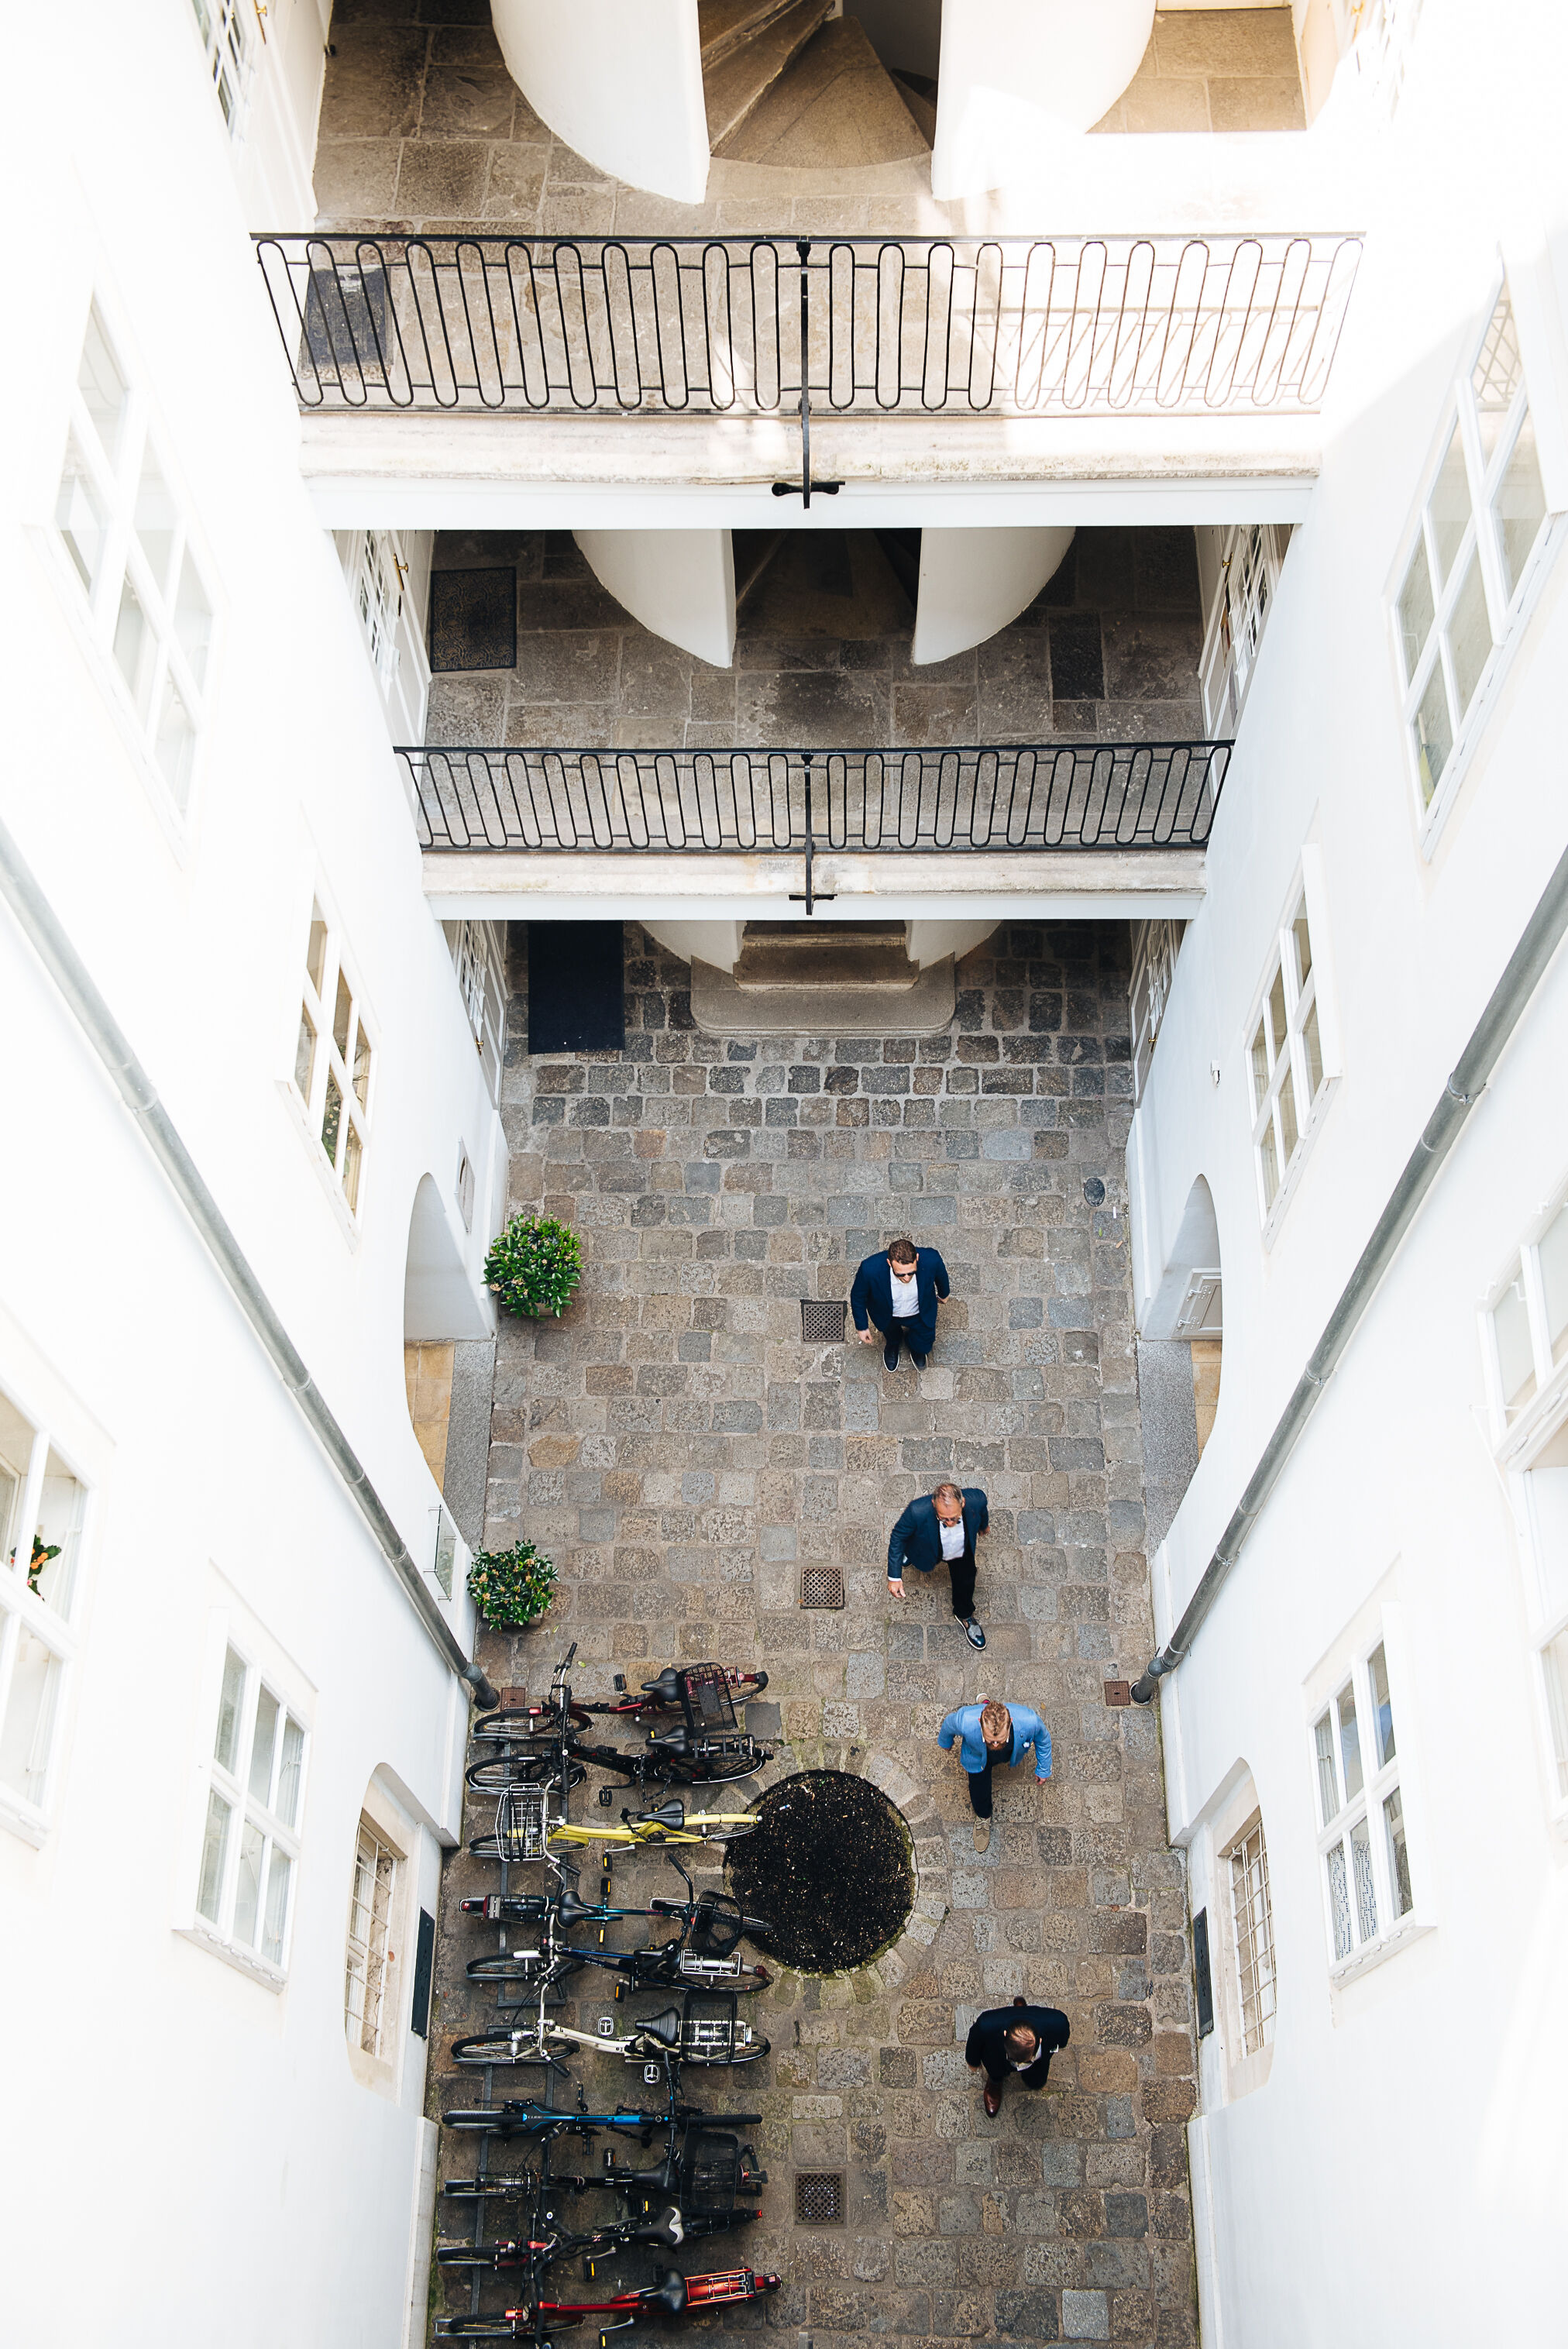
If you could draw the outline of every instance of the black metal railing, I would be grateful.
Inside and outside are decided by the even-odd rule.
[[[397,751],[410,787],[421,846],[428,851],[704,854],[853,850],[909,854],[1200,848],[1207,842],[1233,746],[1228,740],[888,750],[620,750],[402,748]]]
[[[1361,240],[1347,234],[1030,238],[403,236],[302,233],[259,235],[256,246],[301,404],[310,409],[714,417],[809,412],[849,418],[900,413],[1059,417],[1314,410],[1321,402],[1356,273]]]

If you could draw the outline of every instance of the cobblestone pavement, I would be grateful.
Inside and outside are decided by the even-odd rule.
[[[921,1890],[909,1930],[882,1962],[845,1980],[784,1975],[750,2004],[774,2051],[750,2070],[701,2076],[706,2105],[760,2108],[758,2147],[771,2174],[758,2225],[687,2251],[687,2271],[741,2261],[782,2273],[784,2291],[733,2328],[789,2332],[827,2349],[878,2339],[1191,2342],[1195,2327],[1184,2127],[1194,2099],[1182,1866],[1166,1845],[1156,1719],[1105,1702],[1104,1682],[1140,1670],[1151,1644],[1122,1162],[1130,1102],[1124,926],[1007,927],[960,965],[954,1025],[931,1040],[721,1041],[693,1032],[683,967],[627,924],[627,1047],[621,1056],[530,1058],[514,1040],[504,1093],[513,1205],[567,1216],[583,1230],[588,1264],[578,1300],[560,1324],[508,1323],[498,1346],[486,1539],[504,1546],[524,1530],[558,1560],[562,1590],[544,1628],[484,1647],[491,1678],[540,1690],[571,1639],[581,1695],[679,1659],[765,1665],[780,1753],[768,1775],[820,1764],[867,1772],[902,1805],[913,1835]],[[799,1299],[844,1297],[854,1262],[901,1229],[942,1248],[954,1280],[929,1371],[884,1374],[879,1348],[802,1346]],[[898,1509],[944,1475],[985,1486],[992,1508],[977,1595],[989,1648],[969,1651],[938,1588],[893,1602],[885,1584],[885,1536]],[[934,1741],[944,1711],[985,1692],[1036,1702],[1056,1744],[1049,1785],[1016,1772],[999,1788],[990,1850],[975,1856],[963,1779]],[[960,2053],[973,2013],[1020,1992],[1067,2010],[1073,2039],[1038,2096],[1011,2089],[993,2123]],[[447,1871],[429,2106],[475,2099],[447,2060],[450,2036],[490,2020],[461,1975],[478,1942],[452,1904],[490,1873],[459,1855]],[[796,2172],[846,2172],[848,2223],[814,2230],[792,2224]],[[804,1559],[840,1560],[849,1587],[842,1612],[803,1612],[797,1580]],[[624,2093],[620,2069],[592,2054],[574,2068],[586,2087]],[[674,1889],[663,1864],[640,1856],[619,1888]],[[579,1975],[579,2017],[609,2010]]]

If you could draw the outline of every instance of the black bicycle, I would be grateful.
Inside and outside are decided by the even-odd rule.
[[[773,1755],[739,1725],[735,1712],[736,1692],[753,1693],[767,1684],[767,1676],[734,1673],[717,1664],[706,1663],[668,1671],[644,1686],[643,1697],[612,1705],[580,1705],[558,1674],[550,1706],[502,1708],[482,1716],[473,1725],[474,1739],[503,1749],[469,1765],[466,1780],[476,1791],[500,1793],[509,1788],[560,1781],[560,1772],[570,1761],[601,1767],[635,1786],[730,1783],[752,1775]],[[584,1733],[596,1713],[641,1723],[679,1707],[681,1722],[650,1728],[644,1749],[634,1752],[588,1742]],[[601,1800],[610,1800],[610,1789],[601,1789]]]

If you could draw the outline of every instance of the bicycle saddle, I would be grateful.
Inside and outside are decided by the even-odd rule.
[[[654,2016],[639,2020],[634,2026],[635,2035],[651,2040],[671,2051],[678,2049],[681,2039],[682,2021],[679,2010],[671,2007]]]
[[[662,1732],[650,1732],[649,1744],[653,1749],[684,1755],[688,1750],[688,1733],[684,1727],[679,1726]]]
[[[561,1924],[568,1926],[586,1920],[598,1920],[603,1913],[597,1907],[583,1902],[571,1889],[563,1889],[556,1904],[556,1912]]]
[[[666,1668],[656,1679],[641,1684],[643,1693],[652,1697],[665,1705],[675,1705],[680,1702],[680,1676],[674,1668]]]
[[[634,2240],[642,2242],[663,2245],[667,2248],[677,2248],[685,2240],[685,2230],[679,2209],[670,2204],[654,2220],[635,2230]]]
[[[671,1800],[659,1806],[635,1814],[635,1824],[657,1825],[673,1831],[678,1831],[686,1826],[686,1806],[680,1800]]]
[[[649,2290],[643,2297],[643,2307],[674,2317],[684,2313],[687,2304],[687,2287],[685,2278],[676,2271],[667,2271],[658,2286]]]

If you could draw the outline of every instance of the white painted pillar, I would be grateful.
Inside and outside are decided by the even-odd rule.
[[[739,957],[745,924],[741,921],[667,920],[655,921],[641,914],[642,926],[665,949],[686,962],[700,960],[725,973],[732,974]]]
[[[510,74],[550,129],[589,161],[629,184],[695,206],[705,196],[709,156],[696,0],[491,0],[492,23]]]
[[[916,918],[909,922],[907,931],[907,950],[911,962],[922,970],[949,957],[958,959],[992,935],[998,925],[994,918],[962,920]]]
[[[719,668],[732,666],[736,634],[736,589],[731,532],[724,530],[614,530],[574,532],[576,543],[601,583],[623,607],[652,632]]]
[[[935,663],[988,639],[1027,607],[1057,570],[1076,534],[1073,529],[1057,527],[923,530],[922,533],[917,605],[912,659],[914,665]]]
[[[1152,32],[1156,0],[943,0],[939,114],[933,159],[933,193],[941,201],[978,193],[1035,176],[1063,141],[1088,130],[1118,98],[1136,73]]]

